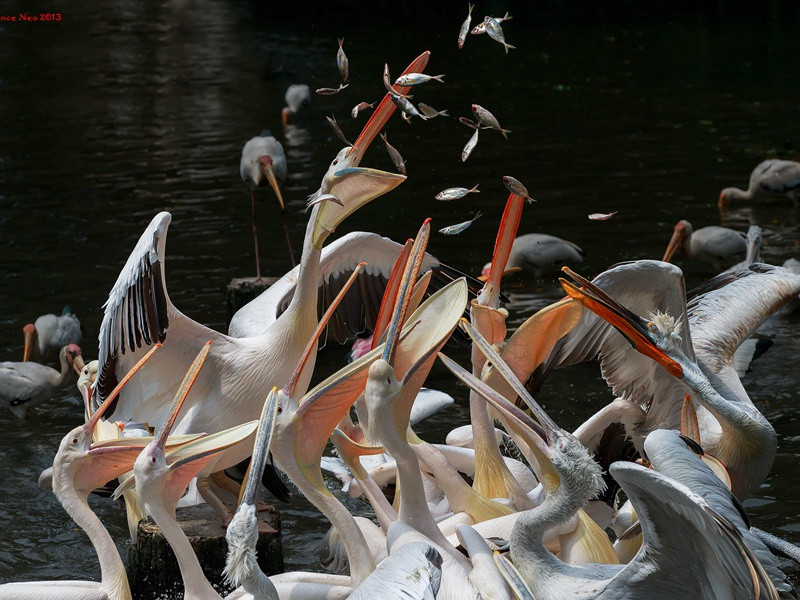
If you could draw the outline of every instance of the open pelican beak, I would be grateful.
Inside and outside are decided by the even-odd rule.
[[[397,107],[391,100],[389,93],[387,93],[373,113],[348,153],[348,158],[353,161],[349,163],[358,166],[366,150],[384,126]],[[403,75],[414,72],[423,72],[430,57],[430,51],[425,51],[411,63],[403,73]],[[411,88],[400,86],[392,86],[398,94],[406,95]]]
[[[506,204],[499,228],[493,253],[490,271],[484,287],[478,299],[479,303],[496,308],[499,302],[500,284],[520,222],[525,200],[521,197],[511,193]]]
[[[36,337],[36,330],[34,325],[29,323],[23,327],[24,343],[23,362],[27,362],[29,360]]]
[[[251,461],[244,478],[244,483],[241,488],[239,500],[239,504],[255,505],[258,487],[269,455],[271,443],[277,419],[278,399],[278,393],[277,388],[272,388],[264,404],[256,433]]]
[[[669,262],[676,251],[680,246],[682,242],[684,236],[684,232],[676,227],[665,251],[664,255],[662,259],[663,262]]]
[[[562,267],[562,271],[577,281],[581,287],[562,278],[560,282],[566,293],[613,326],[629,341],[636,351],[651,358],[660,364],[674,377],[680,377],[684,374],[681,365],[665,354],[662,350],[657,347],[648,330],[647,322],[638,315],[619,304],[594,284],[566,267]]]
[[[260,168],[276,195],[282,212],[285,212],[285,207],[281,192],[280,191],[279,184],[275,176],[272,164],[272,157],[266,155],[259,158]]]

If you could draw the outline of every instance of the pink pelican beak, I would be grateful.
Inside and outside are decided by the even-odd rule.
[[[264,175],[277,196],[282,213],[285,209],[284,202],[280,191],[279,184],[275,176],[272,164],[273,164],[272,156],[266,155],[259,157],[259,166],[263,175]]]
[[[28,323],[23,328],[24,343],[23,362],[28,362],[37,334],[34,324]]]

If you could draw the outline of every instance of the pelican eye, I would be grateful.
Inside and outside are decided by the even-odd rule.
[[[339,159],[337,158],[333,160],[332,165],[337,165],[339,161]]]
[[[155,456],[151,457],[151,463],[156,463],[156,457]]]
[[[277,409],[277,413],[280,414],[283,412],[283,408],[280,406],[278,406]]]
[[[72,440],[72,444],[78,444],[78,440],[77,438],[73,438]]]
[[[649,330],[653,333],[658,333],[658,329],[657,325],[653,322],[652,321],[647,323],[647,326]]]

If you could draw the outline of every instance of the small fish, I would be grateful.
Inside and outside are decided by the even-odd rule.
[[[476,126],[475,130],[473,134],[467,143],[464,147],[461,154],[462,162],[466,161],[476,146],[477,146],[479,134],[480,129]]]
[[[530,203],[535,202],[524,185],[518,180],[510,176],[504,176],[502,180],[505,186],[510,192],[528,200]]]
[[[344,38],[338,39],[339,48],[337,52],[337,65],[341,75],[342,81],[346,83],[348,79],[349,69],[349,62],[344,52],[343,47]]]
[[[414,96],[401,94],[392,86],[390,77],[389,73],[388,64],[385,64],[384,68],[383,77],[383,82],[386,89],[390,94],[396,95],[405,98],[411,98]]]
[[[385,133],[381,133],[380,136],[383,140],[385,144],[388,153],[394,164],[400,173],[404,175],[408,175],[407,174],[405,166],[405,162],[398,150],[394,147],[388,142],[387,137]]]
[[[593,213],[588,215],[589,220],[607,220],[611,219],[614,215],[618,213],[618,210],[610,213]]]
[[[395,82],[395,85],[404,86],[413,86],[425,83],[431,80],[435,80],[439,82],[444,83],[443,77],[446,75],[442,74],[433,76],[421,73],[409,73],[399,77]]]
[[[482,212],[479,210],[472,219],[461,223],[445,227],[439,230],[439,232],[445,235],[456,235],[462,232],[468,228],[471,224],[481,216],[482,216]]]
[[[471,14],[475,4],[468,3],[468,16],[462,24],[460,30],[457,43],[459,50],[463,47],[471,22]]]
[[[503,31],[497,20],[489,16],[485,16],[484,23],[489,37],[503,45],[507,54],[509,48],[515,49],[515,46],[508,45],[505,41]]]
[[[337,197],[331,194],[325,194],[314,198],[310,199],[307,204],[305,209],[306,213],[312,207],[325,201],[329,201],[343,207],[344,206],[341,200]]]
[[[336,120],[335,115],[330,117],[326,116],[326,119],[331,126],[334,132],[339,138],[341,140],[348,146],[354,145],[348,141],[341,130]]]
[[[498,121],[491,112],[477,104],[472,104],[472,110],[478,119],[478,123],[484,123],[490,127],[490,128],[498,130],[506,139],[508,134],[512,131],[502,129]]]
[[[340,93],[344,89],[350,85],[348,84],[340,84],[338,88],[322,88],[316,89],[316,93],[320,95],[334,95]]]
[[[485,21],[484,21],[471,30],[470,34],[475,35],[480,35],[486,33],[486,25]],[[495,18],[498,24],[512,19],[512,18],[507,11],[504,17]]]
[[[392,101],[403,113],[403,118],[408,122],[410,122],[410,117],[415,116],[425,120],[429,118],[419,112],[407,98],[396,93],[393,92],[389,94]]]
[[[463,197],[469,193],[479,193],[478,186],[480,184],[476,184],[473,188],[469,189],[461,187],[448,188],[442,191],[435,196],[436,199],[442,201],[448,201],[458,199]]]
[[[438,111],[430,106],[420,102],[418,105],[418,108],[420,112],[430,119],[439,116],[449,116],[447,110]]]
[[[461,123],[473,129],[477,130],[479,127],[478,123],[477,123],[466,117],[460,117],[459,120]]]
[[[361,102],[353,108],[351,112],[352,118],[357,118],[359,112],[367,109],[368,108],[373,108],[376,102],[370,103],[365,102]]]

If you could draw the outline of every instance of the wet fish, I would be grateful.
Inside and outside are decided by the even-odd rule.
[[[399,77],[395,82],[395,85],[404,86],[413,86],[425,83],[431,80],[435,80],[444,83],[443,77],[446,75],[442,74],[433,76],[421,73],[409,73]]]
[[[338,39],[339,48],[337,52],[337,65],[342,78],[342,81],[346,83],[348,79],[349,69],[349,62],[343,49],[344,38]]]
[[[589,220],[608,220],[618,213],[618,210],[610,213],[593,213],[588,215]]]
[[[394,92],[390,92],[390,97],[392,101],[403,113],[403,118],[408,122],[410,122],[410,117],[415,116],[425,120],[429,118],[419,112],[407,98]]]
[[[326,116],[326,119],[331,126],[334,132],[339,138],[341,140],[348,146],[354,145],[348,141],[341,130],[336,120],[335,115],[330,117]]]
[[[383,77],[383,82],[386,89],[390,94],[396,95],[405,98],[411,98],[414,96],[401,94],[392,86],[390,77],[389,73],[388,64],[385,64],[384,68]]]
[[[472,29],[470,33],[473,35],[479,35],[487,33],[486,26],[485,21],[484,21]],[[495,18],[498,24],[512,19],[513,18],[507,11],[504,17]]]
[[[503,31],[497,20],[487,15],[484,20],[485,27],[489,37],[503,45],[507,54],[509,48],[514,49],[516,47],[506,43]]]
[[[480,129],[476,126],[473,134],[464,147],[461,156],[462,162],[466,161],[476,146],[477,146],[479,134]]]
[[[475,4],[468,3],[468,16],[462,24],[460,30],[457,42],[458,48],[460,49],[462,48],[469,30],[471,22],[471,14]]]
[[[386,132],[380,134],[380,136],[383,140],[385,144],[387,151],[395,166],[402,175],[407,175],[405,166],[405,162],[398,150],[389,143],[387,139]]]
[[[340,84],[338,88],[320,88],[316,89],[316,93],[320,95],[334,95],[340,93],[344,89],[350,85],[348,84]]]
[[[476,220],[481,216],[482,216],[482,212],[479,210],[472,219],[461,223],[445,227],[439,230],[439,232],[445,235],[456,235],[462,232],[468,228]]]
[[[442,201],[448,201],[458,199],[463,197],[469,193],[479,193],[478,186],[480,184],[476,184],[473,188],[469,189],[462,187],[449,188],[442,191],[435,196],[436,199]]]
[[[418,108],[420,112],[430,119],[439,116],[449,116],[447,110],[438,111],[430,106],[420,102],[418,105]]]
[[[507,139],[507,133],[512,132],[509,130],[502,129],[497,119],[491,112],[479,105],[473,103],[472,110],[478,119],[478,124],[483,123],[487,125],[491,128],[497,130]]]
[[[340,206],[344,206],[341,200],[337,197],[331,194],[325,194],[314,198],[312,194],[312,199],[307,202],[305,211],[307,211],[314,206],[323,202],[328,201],[332,202]]]
[[[529,203],[535,202],[524,185],[518,180],[510,176],[504,176],[502,180],[507,189],[512,193],[517,195],[529,201]]]
[[[376,102],[371,103],[363,102],[363,101],[357,105],[352,109],[351,114],[354,119],[358,116],[359,112],[364,110],[368,108],[373,108]]]

